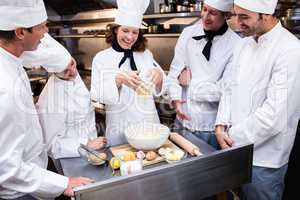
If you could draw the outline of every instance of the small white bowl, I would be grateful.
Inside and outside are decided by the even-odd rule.
[[[168,127],[164,125],[160,124],[150,123],[140,123],[136,124],[133,124],[127,127],[125,131],[125,136],[129,144],[135,148],[135,149],[148,151],[149,150],[153,150],[157,149],[163,145],[167,140],[170,134],[170,131]]]

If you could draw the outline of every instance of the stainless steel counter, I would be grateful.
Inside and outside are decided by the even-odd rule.
[[[121,199],[128,200],[142,199],[144,200],[169,199],[175,200],[177,199],[198,200],[214,194],[234,188],[250,181],[252,165],[252,159],[253,145],[246,145],[241,147],[233,148],[226,150],[217,151],[193,135],[186,135],[184,136],[199,147],[204,155],[199,157],[189,157],[177,163],[172,164],[162,163],[145,168],[142,172],[133,175],[125,176],[113,176],[110,168],[106,166],[94,166],[90,165],[84,160],[80,158],[60,159],[63,171],[66,176],[85,176],[95,179],[96,183],[81,187],[75,188],[76,199],[84,199],[95,200],[93,199],[110,200]]]

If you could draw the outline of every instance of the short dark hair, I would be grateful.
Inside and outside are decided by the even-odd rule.
[[[15,32],[13,31],[4,31],[0,30],[0,39],[2,39],[6,41],[10,41],[14,39],[15,37]]]
[[[6,41],[10,41],[14,39],[15,39],[15,33],[14,29],[13,31],[4,31],[0,30],[0,39],[2,39]],[[28,32],[32,33],[32,27],[30,28],[25,28]]]
[[[140,52],[144,52],[146,48],[147,44],[147,40],[143,35],[143,33],[141,29],[140,29],[137,41],[135,43],[132,48],[133,51]],[[108,44],[112,45],[113,41],[115,41],[117,40],[116,29],[120,27],[120,25],[114,24],[111,24],[107,25],[106,42]]]
[[[258,13],[259,15],[259,19],[262,19],[263,17],[263,15],[271,15],[273,17],[278,18],[278,13],[276,12],[272,14],[268,14]]]
[[[28,32],[32,33],[33,27],[29,27],[31,28],[25,28]]]

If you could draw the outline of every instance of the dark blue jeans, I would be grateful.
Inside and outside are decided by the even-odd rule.
[[[174,131],[184,135],[184,133],[191,133],[193,134],[200,139],[204,141],[208,144],[212,146],[214,148],[218,150],[220,150],[221,149],[218,143],[216,138],[215,133],[214,131],[192,131],[184,127],[180,121],[176,119],[175,122],[175,128],[172,130]]]
[[[287,169],[287,164],[279,168],[270,168],[253,166],[252,173],[252,182],[243,186],[242,187],[242,200],[281,200],[284,188],[284,179]]]

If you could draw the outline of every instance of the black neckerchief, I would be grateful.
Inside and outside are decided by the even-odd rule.
[[[193,37],[193,39],[198,40],[205,39],[203,38],[207,39],[207,42],[202,52],[203,54],[209,62],[211,49],[212,45],[212,42],[215,36],[222,35],[228,30],[228,26],[226,22],[222,25],[222,27],[217,31],[208,31],[204,30],[205,35],[197,36]]]
[[[134,59],[133,54],[133,50],[129,49],[124,49],[119,45],[117,41],[113,41],[112,43],[112,47],[115,51],[120,52],[124,52],[124,55],[120,62],[118,67],[120,68],[122,65],[126,60],[128,57],[130,60],[130,66],[133,71],[137,71],[137,69]]]

